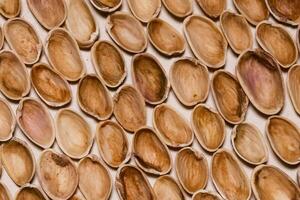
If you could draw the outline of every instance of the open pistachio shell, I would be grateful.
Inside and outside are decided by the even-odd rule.
[[[0,199],[3,200],[12,200],[11,194],[10,193],[6,185],[3,184],[5,183],[0,182]]]
[[[63,154],[56,153],[53,149],[47,149],[49,150],[44,150],[41,154],[39,159],[37,172],[40,184],[45,192],[51,199],[56,200],[64,200],[70,198],[76,190],[78,183],[78,173],[74,164],[69,157]]]
[[[195,59],[187,57],[179,59],[172,64],[169,74],[170,82],[173,90],[176,96],[183,105],[188,106],[193,106],[200,102],[204,102],[207,98],[209,91],[209,76],[207,68]]]
[[[88,156],[84,158],[80,161],[78,166],[79,182],[79,186],[80,190],[86,198],[86,199],[93,200],[106,200],[109,198],[112,188],[112,182],[111,177],[108,170],[96,155],[88,155]]]
[[[253,44],[253,38],[251,30],[245,17],[227,10],[222,13],[220,20],[221,27],[224,34],[229,44],[232,49],[236,54],[240,54],[246,50],[252,48]]]
[[[59,146],[65,154],[72,158],[76,159],[80,159],[88,154],[93,143],[93,136],[91,132],[91,129],[89,125],[82,116],[74,111],[65,108],[58,111],[56,118],[56,125],[57,133],[56,138]]]
[[[232,132],[231,137],[231,142],[234,150],[239,157],[246,162],[252,165],[259,165],[264,163],[268,161],[268,150],[261,133],[255,125],[248,123],[242,123],[240,124],[235,126]]]
[[[90,0],[91,4],[98,10],[103,12],[107,12],[109,13],[114,11],[118,9],[122,4],[122,0]]]
[[[295,110],[300,116],[300,92],[299,94],[300,88],[300,64],[297,64],[290,68],[289,72],[288,70],[287,86],[289,93],[290,98],[292,101]]]
[[[195,193],[194,194],[192,198],[192,200],[223,200],[223,198],[222,198],[216,193],[204,190],[200,190]]]
[[[171,170],[172,166],[172,162],[169,151],[167,147],[152,129],[147,127],[142,127],[136,131],[133,140],[133,152],[136,164],[143,170],[148,173],[159,175],[163,175],[167,173]]]
[[[121,164],[125,163],[129,160],[131,155],[129,147],[129,143],[127,138],[125,134],[125,132],[119,124],[110,120],[102,122],[101,122],[97,125],[96,132],[96,140],[100,154],[104,161],[110,166],[114,168],[118,168]]]
[[[144,174],[143,172],[133,165],[123,165],[123,166],[119,168],[116,175],[115,186],[116,189],[120,200],[133,200],[137,199],[142,200],[155,200],[157,199],[155,194],[148,180]]]
[[[156,130],[158,135],[165,144],[171,147],[178,148],[188,146],[193,142],[194,137],[193,132],[188,123],[181,115],[179,112],[178,112],[172,107],[167,104],[160,104],[154,108],[153,115],[153,125]]]
[[[245,16],[246,19],[252,24],[256,26],[256,25],[262,21],[267,20],[269,17],[269,11],[267,6],[265,2],[265,0],[233,0],[235,6],[240,13]]]
[[[232,124],[238,124],[245,120],[246,113],[248,109],[249,100],[239,83],[235,76],[228,72],[224,70],[218,70],[213,74],[212,81],[212,91],[215,103],[222,117],[228,122]]]
[[[166,73],[164,69],[157,59],[152,55],[148,53],[142,53],[140,54],[136,54],[132,59],[132,77],[134,86],[138,89],[143,96],[146,102],[153,105],[156,105],[161,103],[167,99],[169,93],[170,85]]]
[[[0,61],[1,59],[0,68],[0,91],[8,98],[12,100],[19,100],[23,97],[27,95],[29,92],[31,87],[30,84],[30,80],[28,72],[25,66],[21,61],[17,55],[11,51],[7,50],[4,50],[0,52]]]
[[[189,194],[194,194],[197,190],[205,188],[208,180],[209,175],[208,168],[208,164],[204,154],[201,153],[190,147],[186,147],[186,148],[181,149],[176,156],[175,166],[176,168],[176,174],[179,181],[184,190]]]
[[[115,88],[119,86],[124,80],[126,78],[127,72],[123,55],[119,49],[111,42],[107,40],[103,40],[101,41],[97,41],[93,46],[91,50],[91,56],[93,65],[96,72],[98,76],[102,79],[106,86],[113,88]]]
[[[224,10],[226,7],[227,0],[196,0],[198,4],[204,12],[207,15],[212,18],[218,18]]]
[[[250,183],[243,169],[238,162],[235,156],[228,151],[224,149],[220,149],[212,156],[211,167],[211,176],[214,184],[216,188],[219,193],[224,199],[233,200],[249,200],[251,196],[251,192]]]
[[[132,86],[130,85],[124,85],[117,91],[113,99],[114,99],[114,115],[123,128],[128,131],[133,132],[140,128],[141,127],[146,125],[146,109],[144,99],[140,92]]]
[[[35,91],[42,100],[48,105],[54,107],[59,107],[68,104],[72,99],[72,93],[69,85],[67,81],[49,66],[48,64],[44,63],[36,63],[32,68],[30,73],[31,81],[33,87]]]
[[[0,14],[6,18],[11,18],[15,17],[19,15],[21,10],[21,0],[1,0],[0,3]]]
[[[291,165],[296,165],[300,163],[300,129],[297,127],[298,126],[288,119],[284,117],[278,116],[273,116],[268,119],[266,126],[266,132],[270,143],[273,150],[278,157],[284,162]]]
[[[288,68],[298,60],[298,52],[297,47],[293,39],[287,31],[282,26],[265,21],[259,24],[256,28],[256,39],[261,47],[266,51],[270,53],[278,62],[283,68]]]
[[[4,99],[0,98],[0,137],[0,141],[3,142],[9,140],[13,135],[15,129],[16,123],[16,121],[14,113],[11,107],[8,102]]]
[[[76,193],[75,193],[67,200],[86,200],[86,199],[80,191],[81,190],[77,189]]]
[[[48,30],[61,26],[64,22],[67,16],[67,8],[66,4],[64,0],[27,0],[27,4],[29,8],[29,9],[33,15],[42,26]]]
[[[144,23],[147,23],[152,19],[158,16],[159,13],[161,8],[161,0],[127,0],[128,5],[133,15],[139,20]]]
[[[169,175],[165,175],[163,176],[159,176],[161,177],[157,178],[153,187],[153,189],[157,197],[157,199],[162,200],[183,200],[185,199],[182,191],[180,187],[176,181],[170,176]]]
[[[211,108],[210,108],[203,104],[199,104],[193,109],[192,113],[191,122],[194,133],[197,139],[200,144],[205,150],[209,152],[213,152],[220,148],[224,142],[226,134],[225,125],[225,123],[222,117],[216,111]]]
[[[300,199],[300,191],[295,182],[286,174],[278,168],[274,166],[268,165],[260,165],[254,169],[252,175],[251,184],[254,195],[257,200],[267,200],[288,199]]]
[[[203,16],[196,15],[192,15],[184,20],[184,32],[188,42],[194,54],[201,62],[209,67],[214,69],[222,67],[225,64],[226,58],[227,47],[228,45],[226,40],[222,33],[215,23],[210,19]]]
[[[88,114],[98,119],[99,120],[103,120],[107,119],[112,115],[113,109],[113,103],[112,98],[110,94],[105,86],[102,82],[96,75],[90,74],[85,76],[80,80],[78,87],[77,96],[77,98],[78,102],[81,109]]]
[[[106,28],[108,33],[115,43],[125,50],[131,53],[139,53],[144,51],[147,47],[148,43],[146,34],[141,23],[131,15],[127,13],[123,12],[116,12],[107,17],[107,23]]]
[[[167,22],[163,20],[158,18],[154,18],[148,23],[147,27],[148,37],[151,43],[158,51],[167,56],[171,56],[181,54],[185,51],[185,41],[183,35],[179,32],[171,25]]]
[[[69,32],[62,28],[55,28],[49,32],[46,40],[45,49],[49,62],[66,80],[71,81],[76,81],[80,79],[85,74],[86,70],[80,54],[78,45],[74,38],[73,38]]]
[[[92,46],[92,45],[97,39],[99,35],[99,28],[91,11],[88,5],[85,0],[66,0],[68,10],[67,13],[66,23],[66,27],[70,32],[76,40],[80,48],[88,48]]]
[[[170,13],[176,17],[180,18],[184,18],[191,14],[192,14],[193,10],[193,4],[192,0],[162,0],[163,3],[166,8]]]
[[[2,163],[6,171],[10,177],[18,186],[22,186],[31,181],[35,173],[35,159],[33,154],[30,148],[27,144],[27,143],[17,138],[12,138],[9,142],[2,144],[1,149],[1,155]]]
[[[271,55],[261,50],[257,49],[258,50],[249,50],[240,55],[237,63],[236,70],[237,77],[241,86],[251,102],[257,110],[267,115],[272,115],[278,113],[282,108],[284,104],[284,92],[282,75],[277,63]]]
[[[48,200],[48,197],[44,194],[40,188],[34,185],[26,184],[18,191],[16,195],[15,200]]]
[[[54,142],[55,138],[55,125],[52,117],[47,107],[39,101],[33,98],[28,97],[21,100],[17,109],[16,114],[16,118],[19,126],[23,133],[35,144],[42,148],[47,148],[51,147]]]

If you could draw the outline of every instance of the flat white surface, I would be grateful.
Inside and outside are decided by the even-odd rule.
[[[289,175],[292,179],[296,181],[296,176],[297,166],[292,167],[284,164],[275,156],[267,140],[265,132],[266,117],[261,114],[250,104],[245,121],[255,124],[263,134],[263,136],[268,146],[269,152],[269,160],[267,164],[271,164],[277,166]],[[22,4],[22,10],[20,16],[21,17],[32,23],[44,43],[48,32],[39,24],[30,12],[28,8],[25,0],[21,0]],[[285,83],[285,105],[280,115],[287,117],[300,126],[300,119],[293,108],[286,89],[286,81]],[[90,125],[94,134],[96,125],[98,122],[81,111],[77,103],[76,97],[78,81],[76,84],[71,84],[73,98],[72,102],[68,107],[81,113]],[[179,102],[175,96],[173,91],[171,91],[167,100],[167,103],[175,107],[189,122],[191,117],[191,109],[188,109]],[[106,17],[107,16],[95,10],[91,5],[88,0],[86,0],[90,6],[93,13],[100,28],[100,39],[111,40],[105,29]],[[159,60],[168,74],[171,65],[178,57],[167,58],[163,56],[156,51],[150,43],[146,51],[154,55]],[[172,17],[163,6],[162,7],[159,17],[165,20],[174,26],[179,31],[183,34],[183,27],[182,22]],[[235,74],[235,68],[237,57],[230,48],[228,48],[227,55],[227,60],[225,66],[225,70]],[[42,150],[36,146],[26,138],[17,126],[14,135],[15,136],[24,140],[29,144],[33,151],[37,161]],[[19,189],[9,177],[3,167],[3,171],[1,179],[2,182],[7,185],[13,197]],[[87,73],[95,73],[90,57],[90,51],[81,51],[82,56],[87,68]],[[132,55],[122,51],[124,55],[128,73],[125,83],[132,84],[131,74],[131,68],[130,64]],[[226,124],[226,138],[223,147],[233,152],[233,149],[230,142],[230,135],[233,127]],[[210,167],[210,162],[212,154],[209,154],[203,150],[195,138],[192,147],[201,152],[203,152],[208,160]],[[152,115],[153,107],[147,105],[147,125],[152,127]],[[253,167],[245,164],[239,159],[241,165],[245,170],[249,178],[250,178]],[[194,0],[193,0],[194,14],[203,15],[203,13]],[[215,108],[211,91],[205,104]],[[296,37],[296,28],[285,26],[295,40]],[[95,141],[90,152],[100,157],[96,143]],[[227,0],[227,8],[231,10],[238,11],[234,8],[232,0]],[[187,48],[185,52],[181,57],[185,56],[192,57],[193,55],[187,44]],[[206,189],[215,191],[215,190],[210,177]],[[122,11],[129,12],[126,0],[123,0]],[[110,199],[118,199],[115,189],[113,189]],[[50,112],[54,118],[58,110],[49,108]],[[109,168],[109,169],[114,181],[116,170]],[[156,177],[152,176],[148,176],[151,184],[153,185]],[[174,164],[176,151],[170,150]],[[57,151],[61,152],[55,140],[53,147]],[[18,104],[11,101],[10,103],[15,111]],[[47,62],[44,52],[43,53],[40,61]],[[39,184],[36,175],[31,183]],[[30,96],[37,97],[36,93],[31,89]],[[176,178],[174,166],[171,171],[171,175]],[[5,18],[0,18],[1,27],[5,21]],[[131,142],[133,135],[128,133],[127,136]],[[284,80],[286,80],[287,71],[283,71]],[[250,26],[254,36],[255,28]],[[7,43],[5,43],[4,49],[9,49]],[[186,199],[191,199],[191,197],[185,193]],[[269,20],[274,22],[274,18],[270,16]],[[112,96],[116,91],[110,90]],[[133,159],[131,159],[130,163],[134,163]],[[210,71],[210,78],[212,75],[212,71]],[[257,47],[256,40],[254,46]],[[216,22],[219,27],[219,21]],[[28,67],[26,68],[29,70],[32,68]]]

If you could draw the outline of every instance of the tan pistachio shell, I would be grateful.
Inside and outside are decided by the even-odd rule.
[[[167,22],[163,20],[158,18],[153,18],[147,25],[147,31],[149,40],[154,47],[161,53],[167,56],[173,56],[181,54],[185,51],[185,41],[183,35],[179,32],[171,25]]]
[[[102,158],[110,167],[117,168],[121,165],[125,163],[130,159],[131,155],[130,147],[129,144],[128,139],[125,132],[120,125],[116,122],[110,120],[106,120],[108,121],[101,122],[97,124],[96,133],[96,140],[98,147],[98,149]]]
[[[170,105],[164,103],[159,105],[154,108],[153,115],[153,126],[157,132],[158,135],[165,144],[171,147],[175,148],[179,148],[183,147],[188,146],[193,142],[194,136],[193,132],[188,123],[186,119]]]
[[[64,22],[67,16],[67,7],[65,1],[66,0],[27,0],[27,4],[29,9],[38,22],[46,29],[49,30],[53,29],[53,28],[61,26]]]
[[[278,65],[272,56],[268,53],[258,49],[254,50],[249,50],[240,55],[236,67],[236,72],[237,78],[241,86],[251,102],[256,109],[263,113],[267,115],[272,115],[277,113],[281,110],[284,105],[284,91],[282,74]]]
[[[72,110],[67,108],[62,108],[64,109],[60,109],[56,115],[56,121],[55,119],[56,127],[56,138],[59,146],[65,154],[72,158],[77,159],[82,158],[88,154],[90,150],[93,143],[93,136],[90,125],[86,121],[81,115],[76,112]]]
[[[107,87],[114,88],[120,86],[125,79],[127,74],[127,71],[123,54],[122,53],[118,48],[118,47],[111,42],[107,40],[103,40],[101,41],[97,41],[93,46],[91,50],[91,57],[94,68],[97,74],[103,81]]]
[[[300,190],[297,186],[295,182],[286,174],[283,171],[276,167],[271,165],[261,165],[256,167],[253,171],[251,180],[251,184],[254,195],[257,200],[266,200],[287,199],[300,199]]]
[[[212,84],[211,84],[214,101],[216,105],[218,110],[223,118],[229,123],[234,124],[238,124],[245,120],[246,115],[248,108],[249,100],[235,76],[228,72],[224,70],[219,70],[214,73],[212,79]]]
[[[13,18],[19,15],[21,10],[21,0],[1,0],[0,3],[0,14],[6,18]]]
[[[86,199],[80,191],[78,188],[77,191],[67,200],[86,200]]]
[[[113,103],[112,98],[109,92],[105,86],[102,82],[96,75],[92,74],[88,74],[83,77],[80,81],[78,86],[77,95],[78,104],[83,111],[99,120],[103,120],[107,119],[112,115],[113,111]]]
[[[268,153],[268,149],[265,142],[261,132],[259,130],[255,125],[248,123],[242,123],[240,124],[235,126],[233,130],[232,131],[231,138],[231,142],[234,150],[239,157],[240,158],[244,161],[252,165],[259,165],[264,163],[268,161],[269,156]]]
[[[152,19],[156,17],[157,17],[160,12],[161,8],[161,0],[127,0],[127,1],[129,8],[134,16],[139,20],[144,23],[147,23]]]
[[[49,62],[54,69],[68,81],[78,81],[82,77],[83,77],[86,72],[86,68],[81,56],[78,45],[75,39],[71,35],[68,31],[62,28],[54,28],[49,32],[46,40],[45,49],[46,54],[48,58]]]
[[[76,190],[78,183],[78,173],[76,167],[69,157],[63,154],[58,153],[51,149],[47,149],[42,152],[39,159],[38,163],[38,167],[37,171],[39,182],[41,186],[45,192],[51,199],[56,200],[64,200],[70,198]]]
[[[95,200],[108,200],[112,189],[112,181],[111,176],[108,170],[99,158],[95,155],[89,155],[81,160],[80,161],[78,166],[79,182],[79,186],[80,190],[86,198],[86,199]]]
[[[122,0],[90,0],[90,2],[96,9],[100,11],[109,13],[114,11],[118,9],[122,4]]]
[[[174,178],[168,175],[163,175],[165,176],[159,176],[161,177],[157,178],[154,184],[153,189],[156,195],[159,200],[183,200],[185,199],[182,191],[180,187],[177,182],[177,181],[174,180]]]
[[[0,26],[0,49],[2,49],[4,45],[4,43],[5,37],[3,36],[5,36],[4,33],[2,26],[1,28]]]
[[[211,176],[214,184],[216,188],[219,193],[224,199],[233,200],[237,199],[242,200],[249,200],[251,196],[251,192],[250,183],[243,169],[240,165],[236,157],[231,153],[227,150],[223,149],[219,149],[212,157],[211,166]]]
[[[193,15],[188,17],[184,21],[184,33],[189,45],[197,59],[204,64],[209,67],[215,69],[222,67],[225,63],[226,59],[227,46],[228,46],[227,42],[223,34],[215,23],[210,19],[206,17],[197,15]]]
[[[50,148],[54,142],[56,134],[54,121],[47,107],[41,102],[34,98],[29,97],[27,98],[23,98],[20,102],[16,111],[16,117],[18,125],[26,137],[31,141],[38,146],[42,148]]]
[[[139,91],[132,86],[130,85],[123,85],[115,94],[113,98],[114,102],[114,109],[113,113],[117,120],[124,129],[130,132],[134,132],[135,131],[141,127],[146,125],[146,107],[143,96],[141,95]]]
[[[143,96],[146,102],[150,104],[155,105],[159,104],[166,100],[168,96],[170,88],[170,84],[167,77],[166,72],[163,67],[160,63],[157,58],[152,55],[148,53],[140,53],[142,54],[137,54],[132,58],[131,65],[131,70],[132,74],[133,84],[140,92]]]
[[[214,192],[204,190],[200,190],[195,193],[194,194],[192,198],[192,200],[222,200],[224,199],[220,197],[219,194],[218,194]]]
[[[193,1],[191,0],[162,0],[163,3],[165,7],[168,11],[170,13],[176,17],[180,18],[184,18],[193,13]]]
[[[168,148],[161,140],[157,135],[157,133],[152,129],[148,127],[142,127],[135,132],[132,144],[133,144],[133,153],[137,166],[141,168],[145,172],[156,175],[162,175],[167,174],[171,170],[172,166],[172,160]]]
[[[204,12],[207,15],[212,18],[218,18],[221,14],[226,8],[226,6],[227,0],[196,0],[196,1],[201,8]]]
[[[288,72],[287,81],[287,86],[290,98],[293,104],[295,110],[300,116],[300,92],[299,94],[300,88],[300,64],[296,64],[290,68]]]
[[[121,200],[137,200],[135,199],[144,200],[157,200],[157,198],[147,178],[143,172],[139,169],[133,165],[122,165],[118,170],[116,176],[115,183],[115,187],[117,192],[120,199]]]
[[[26,142],[14,137],[11,140],[6,143],[3,143],[1,147],[1,158],[2,164],[10,178],[13,180],[16,185],[21,186],[22,186],[31,181],[35,173],[35,159],[33,153],[30,148]]]
[[[206,187],[209,175],[208,169],[208,165],[207,160],[203,154],[190,147],[187,147],[182,149],[177,153],[176,158],[175,164],[176,170],[176,174],[179,181],[179,182],[185,191],[189,194],[193,194],[200,189],[202,189]]]
[[[209,152],[213,152],[219,149],[223,144],[226,136],[225,123],[223,119],[219,114],[218,112],[211,108],[203,104],[200,104],[193,108],[191,119],[191,124],[195,135],[202,148]]]
[[[0,199],[3,200],[11,200],[14,198],[12,198],[10,193],[7,187],[4,183],[0,182]]]
[[[2,142],[7,141],[12,138],[16,126],[16,122],[15,115],[9,103],[4,99],[0,98],[0,122],[1,120],[0,127],[0,141]]]
[[[19,57],[16,54],[9,50],[2,50],[0,53],[0,61],[1,59],[0,68],[0,90],[3,94],[6,97],[12,100],[16,100],[17,101],[28,94],[29,93],[31,88],[29,75],[27,70],[25,66],[21,61]]]
[[[27,200],[25,199],[32,200],[48,200],[48,198],[41,189],[37,186],[29,184],[25,184],[27,185],[22,186],[19,191],[18,191],[16,195],[15,200]]]
[[[290,165],[296,165],[300,163],[300,130],[297,125],[287,118],[280,116],[272,116],[268,118],[266,125],[266,133],[269,141],[273,150],[278,157],[284,162]]]
[[[233,0],[235,6],[240,13],[245,16],[245,17],[251,24],[255,26],[262,21],[267,20],[269,17],[269,11],[267,6],[265,0]]]
[[[232,49],[236,54],[240,54],[246,50],[252,48],[253,44],[253,38],[251,30],[249,25],[246,19],[243,15],[240,15],[228,10],[227,10],[222,13],[222,14],[220,18],[220,22],[221,28],[229,44]]]
[[[138,20],[131,15],[127,13],[123,12],[115,12],[107,17],[107,20],[106,29],[113,41],[123,49],[131,53],[140,53],[144,51],[147,47],[148,43],[146,34],[142,25]]]

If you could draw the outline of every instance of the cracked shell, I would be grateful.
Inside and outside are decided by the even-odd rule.
[[[224,10],[226,7],[227,0],[196,0],[198,4],[204,12],[207,15],[211,18],[218,18]]]
[[[40,188],[34,185],[28,184],[27,184],[21,188],[17,193],[15,199],[16,200],[24,200],[28,199],[33,200],[48,200],[48,197],[44,194]]]
[[[0,141],[2,142],[7,141],[12,138],[16,126],[16,122],[15,115],[9,103],[4,99],[0,98],[0,122],[1,120],[0,127]]]
[[[180,187],[176,181],[170,176],[168,175],[164,175],[166,176],[161,176],[158,178],[156,180],[154,184],[153,189],[156,195],[159,200],[184,200],[184,196],[182,191]]]
[[[12,200],[11,194],[10,193],[7,187],[4,183],[0,182],[0,199],[3,200]]]
[[[1,0],[0,3],[0,14],[6,18],[12,18],[16,17],[20,14],[21,8],[21,0]]]
[[[163,3],[165,7],[168,11],[170,13],[176,17],[179,18],[184,18],[193,13],[193,4],[192,0],[162,0]]]
[[[139,20],[144,23],[147,23],[152,19],[158,16],[159,13],[161,9],[161,0],[127,0],[128,5],[133,15]]]
[[[224,199],[220,197],[217,193],[209,191],[204,190],[200,190],[198,191],[193,195],[192,200],[222,200]]]
[[[104,12],[110,13],[118,9],[122,4],[122,0],[90,0],[90,3],[98,10]]]
[[[287,85],[289,93],[290,98],[292,101],[295,110],[300,116],[300,93],[297,91],[300,91],[300,64],[295,64],[293,67],[292,66],[288,72]]]

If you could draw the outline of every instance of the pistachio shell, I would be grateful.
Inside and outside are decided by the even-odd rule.
[[[90,0],[90,3],[98,10],[103,12],[107,12],[109,13],[114,11],[118,9],[122,4],[122,0]]]
[[[43,101],[45,103],[50,106],[57,107],[59,107],[68,104],[72,99],[72,93],[69,85],[67,81],[49,66],[48,64],[44,63],[36,63],[32,68],[30,73],[31,77],[31,82],[33,87],[38,95]]]
[[[239,157],[246,162],[253,165],[259,165],[264,163],[268,161],[268,150],[261,133],[255,125],[248,123],[242,123],[240,124],[235,126],[232,132],[231,137],[231,142],[234,150]]]
[[[24,184],[29,183],[32,179],[35,173],[35,159],[31,150],[27,144],[27,143],[17,138],[12,138],[9,142],[2,144],[1,149],[1,155],[2,163],[7,173],[14,182],[16,184],[19,186],[23,186]]]
[[[146,124],[146,110],[145,103],[143,97],[139,92],[139,91],[132,86],[130,85],[124,85],[117,91],[113,99],[114,99],[114,115],[123,128],[128,131],[133,132],[135,131]]]
[[[102,79],[106,86],[113,88],[117,87],[123,82],[126,77],[127,71],[123,55],[119,49],[111,42],[107,40],[103,40],[101,41],[97,41],[93,46],[91,50],[92,62],[95,70],[98,76]]]
[[[204,155],[190,147],[186,147],[186,148],[181,149],[178,153],[176,157],[176,164],[175,162],[176,169],[176,173],[179,181],[182,186],[187,193],[192,194],[196,192],[197,190],[205,188],[206,185],[208,180],[208,166],[207,161]]]
[[[57,27],[61,26],[64,22],[67,16],[67,8],[66,4],[64,0],[50,0],[52,1],[46,0],[27,0],[27,4],[29,8],[29,9],[33,15],[37,20],[45,29],[50,30],[56,27]]]
[[[71,198],[68,199],[70,200],[86,200],[86,199],[80,191],[81,190],[77,189],[76,193],[73,194]]]
[[[204,190],[200,190],[195,193],[194,194],[192,198],[192,200],[223,200],[219,195],[213,192],[208,191]]]
[[[2,27],[0,27],[0,49],[4,48],[3,47],[5,38],[4,37],[4,32]]]
[[[136,131],[133,140],[133,152],[136,164],[143,170],[148,173],[158,175],[162,175],[167,173],[171,170],[172,166],[172,162],[169,151],[167,147],[160,139],[152,129],[147,127],[142,127]]]
[[[192,14],[193,10],[193,5],[192,0],[162,0],[163,3],[166,8],[170,13],[176,17],[180,18],[184,18],[191,14]]]
[[[85,0],[66,0],[67,5],[68,9],[66,21],[66,26],[67,28],[76,40],[80,48],[88,48],[92,46],[95,41],[96,41],[99,35],[99,28],[91,11],[88,5]]]
[[[117,168],[122,164],[126,162],[130,159],[131,154],[129,148],[129,143],[124,131],[119,124],[110,120],[106,121],[105,121],[98,124],[96,130],[96,140],[100,154],[103,159],[108,165],[112,167]]]
[[[193,142],[194,136],[192,130],[189,125],[187,121],[182,117],[180,113],[176,111],[173,107],[168,105],[169,104],[160,104],[154,108],[153,115],[153,125],[156,130],[158,135],[165,144],[171,147],[175,147],[175,148],[188,146]]]
[[[290,97],[290,98],[292,101],[295,110],[300,116],[300,93],[297,91],[300,91],[300,64],[295,64],[293,67],[292,66],[288,72],[287,85]]]
[[[32,200],[48,200],[48,199],[45,194],[44,194],[40,188],[34,185],[27,184],[21,188],[17,193],[15,199],[16,200],[27,200],[25,199]]]
[[[19,126],[22,131],[25,135],[30,140],[35,144],[42,148],[47,148],[51,147],[54,142],[55,138],[55,125],[52,117],[47,107],[39,101],[33,98],[25,98],[21,100],[17,109],[16,114],[16,118]]]
[[[213,74],[212,81],[212,91],[215,103],[222,117],[228,122],[232,124],[238,124],[245,120],[246,113],[248,109],[249,100],[246,95],[235,76],[228,72],[224,70],[218,70]]]
[[[90,74],[89,75],[85,75],[80,81],[78,86],[77,97],[78,102],[81,109],[88,114],[98,119],[99,120],[103,120],[107,119],[112,115],[113,109],[113,105],[112,98],[110,94],[105,86],[102,82],[96,75]]]
[[[213,182],[217,190],[224,199],[233,200],[237,199],[242,200],[249,200],[251,196],[251,191],[250,184],[246,175],[243,169],[238,162],[235,156],[228,151],[224,149],[220,149],[213,155],[212,159],[211,170],[212,170],[211,174]]]
[[[49,62],[66,80],[71,81],[77,81],[85,74],[86,70],[79,51],[79,48],[74,38],[70,34],[69,32],[64,29],[60,28],[56,28],[51,30],[48,34],[46,41],[45,49]]]
[[[222,33],[215,23],[210,19],[203,16],[194,15],[190,16],[184,20],[184,32],[188,42],[194,54],[201,62],[209,67],[214,69],[222,67],[225,64],[226,58],[227,47],[228,45],[226,40]]]
[[[251,102],[255,108],[266,115],[270,115],[278,113],[282,108],[284,104],[284,94],[283,81],[280,69],[274,59],[271,55],[267,53],[257,49],[258,50],[251,50],[247,51],[240,55],[236,68],[236,74],[241,86]]]
[[[0,199],[3,200],[12,200],[11,194],[10,193],[8,189],[4,183],[0,182]]]
[[[259,22],[266,20],[269,18],[269,11],[267,6],[265,0],[233,0],[235,6],[240,13],[245,16],[245,17],[251,24],[256,26]]]
[[[0,3],[0,14],[6,18],[11,18],[15,17],[19,15],[21,10],[21,0],[1,0]]]
[[[284,117],[278,116],[273,116],[268,119],[266,126],[266,132],[270,143],[273,150],[278,157],[284,162],[291,165],[296,165],[300,163],[300,129],[297,127],[298,126],[288,119]]]
[[[148,44],[147,39],[146,33],[144,32],[143,27],[139,21],[129,14],[128,14],[124,12],[116,12],[107,17],[107,23],[106,28],[108,33],[115,43],[125,50],[131,53],[138,53],[142,52],[146,49]]]
[[[181,33],[177,31],[174,27],[167,22],[163,20],[158,18],[154,18],[148,23],[147,27],[148,37],[152,45],[161,53],[167,56],[171,56],[181,54],[185,51],[185,42],[184,38]]]
[[[252,174],[251,184],[254,195],[257,200],[266,200],[287,199],[300,199],[300,191],[295,182],[282,171],[278,168],[270,165],[262,165],[255,168]]]
[[[214,109],[210,108],[203,104],[199,104],[194,108],[192,112],[191,123],[196,137],[201,146],[207,151],[209,152],[213,152],[220,148],[224,142],[226,134],[225,125],[225,123],[221,116]]]
[[[163,176],[161,176],[157,179],[156,179],[153,189],[156,195],[159,200],[184,200],[184,196],[178,184],[171,176],[167,175]]]
[[[41,154],[39,159],[37,172],[40,184],[45,192],[51,199],[56,200],[62,200],[67,199],[73,195],[76,190],[78,183],[78,174],[75,166],[71,159],[63,154],[56,153],[53,149],[47,149],[49,150],[44,150]]]
[[[218,18],[224,10],[226,7],[227,0],[196,0],[198,4],[204,12],[207,15],[212,18]]]
[[[1,142],[6,141],[8,141],[13,135],[15,129],[16,123],[16,121],[15,116],[11,107],[8,102],[4,99],[0,98],[0,122],[1,120],[0,127],[0,140]]]
[[[0,52],[0,61],[1,59],[0,68],[0,91],[8,98],[12,100],[19,100],[23,97],[27,95],[29,92],[31,87],[30,84],[29,75],[27,70],[25,66],[20,60],[16,54],[11,51],[8,50],[4,50]]]
[[[232,49],[236,54],[240,54],[246,50],[252,48],[253,44],[253,38],[251,30],[245,17],[227,10],[222,13],[220,20],[221,27],[224,34],[229,44]]]
[[[118,169],[116,176],[115,185],[120,200],[133,200],[137,199],[142,200],[155,200],[157,199],[151,186],[143,172],[136,167],[132,165],[124,165]]]
[[[88,155],[88,156],[82,159],[79,163],[78,169],[79,179],[79,187],[83,194],[87,199],[94,200],[106,200],[109,198],[112,188],[112,184],[111,177],[107,169],[97,156],[93,155]]]
[[[128,5],[133,15],[139,20],[144,23],[147,23],[152,19],[158,16],[159,13],[161,8],[161,0],[127,0]]]
[[[195,59],[187,57],[179,59],[172,64],[170,71],[170,81],[174,92],[179,101],[186,106],[193,106],[200,102],[204,102],[207,98],[209,91],[209,75],[206,66],[201,64]]]
[[[157,59],[152,55],[148,53],[138,54],[134,56],[133,55],[131,67],[132,66],[131,72],[132,70],[132,77],[134,86],[138,89],[143,96],[146,102],[153,105],[156,105],[161,103],[167,99],[169,93],[170,85],[166,73],[164,69]]]
[[[91,132],[91,129],[89,125],[82,116],[74,111],[65,108],[58,111],[56,118],[56,124],[57,134],[56,138],[59,146],[65,154],[72,158],[76,159],[80,159],[88,154],[93,143],[93,136]]]

